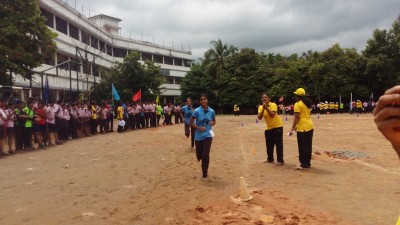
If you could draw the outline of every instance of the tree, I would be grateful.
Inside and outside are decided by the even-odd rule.
[[[224,72],[217,78],[218,96],[218,104],[221,106],[232,106],[235,104],[253,106],[257,105],[259,102],[259,94],[265,90],[266,86],[266,74],[265,67],[262,66],[265,62],[264,58],[253,49],[249,48],[243,48],[240,52],[234,55],[228,60]]]
[[[218,41],[211,41],[212,47],[204,53],[204,59],[203,64],[209,74],[216,78],[218,75],[225,67],[226,60],[237,52],[238,50],[236,47],[222,43],[221,39],[218,39]]]
[[[162,90],[160,86],[164,83],[164,77],[160,72],[160,68],[151,61],[146,61],[143,66],[139,61],[140,57],[138,52],[133,52],[124,58],[123,63],[118,63],[111,69],[107,73],[103,75],[100,84],[97,85],[94,94],[96,100],[111,99],[111,84],[113,83],[123,101],[131,101],[132,97],[137,91],[141,90],[142,94],[142,99],[150,101],[155,100],[156,96],[160,94]]]
[[[3,0],[0,4],[0,76],[6,77],[8,72],[18,73],[27,79],[30,70],[41,65],[44,57],[50,55],[56,51],[56,43],[53,41],[57,34],[53,32],[45,25],[45,18],[41,15],[39,7],[38,0]]]
[[[398,65],[400,65],[400,26],[398,21],[395,21],[389,31],[385,30],[380,30],[378,29],[373,32],[373,36],[367,42],[367,46],[363,52],[363,56],[366,62],[364,80],[367,80],[367,86],[379,95],[384,93],[385,90],[399,83],[400,81],[400,69]]]
[[[213,91],[213,87],[215,87],[215,81],[213,77],[206,73],[202,65],[195,64],[183,79],[181,85],[181,99],[186,100],[189,96],[193,100],[198,98],[200,94],[208,94],[209,105],[215,105],[215,94]]]

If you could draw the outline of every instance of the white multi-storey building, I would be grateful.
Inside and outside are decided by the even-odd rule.
[[[140,62],[151,59],[161,67],[161,72],[165,78],[165,82],[162,86],[163,92],[160,98],[160,102],[174,102],[176,97],[180,95],[180,81],[190,69],[192,61],[190,51],[181,50],[163,46],[148,42],[121,37],[119,23],[120,19],[105,15],[98,15],[88,18],[83,15],[61,0],[40,0],[39,2],[42,15],[47,18],[46,25],[58,34],[56,41],[58,49],[54,56],[45,59],[41,67],[36,68],[31,82],[29,79],[23,79],[19,76],[13,75],[15,85],[23,87],[31,87],[31,96],[43,96],[45,81],[47,79],[51,91],[50,96],[54,99],[69,99],[70,95],[75,97],[79,93],[85,93],[91,90],[101,79],[102,68],[111,68],[115,61],[122,62],[123,58],[132,51],[136,51],[140,53]]]

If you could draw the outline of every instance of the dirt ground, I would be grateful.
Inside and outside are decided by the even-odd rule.
[[[266,159],[263,120],[256,123],[256,116],[246,116],[216,115],[217,124],[213,128],[216,134],[211,147],[210,181],[201,181],[201,165],[196,161],[194,151],[183,133],[183,124],[176,124],[170,126],[102,135],[70,141],[62,145],[43,150],[20,154],[0,159],[0,225],[7,225],[69,225],[74,224],[135,225],[182,224],[186,225],[215,224],[259,225],[264,224],[291,225],[395,225],[400,212],[400,161],[390,145],[376,129],[372,115],[312,115],[315,125],[312,166],[310,170],[297,171],[293,169],[298,163],[296,136],[284,136],[284,150],[285,166],[262,163]],[[246,202],[239,202],[241,175],[248,187],[242,194],[252,194],[253,199]],[[345,151],[350,154],[355,153],[353,158],[334,158],[334,151]],[[283,116],[285,134],[290,130],[293,116]]]

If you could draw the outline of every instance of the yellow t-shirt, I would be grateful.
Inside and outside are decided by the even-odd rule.
[[[266,126],[265,130],[268,130],[280,127],[283,127],[283,122],[277,112],[277,105],[274,103],[269,102],[269,107],[268,107],[270,111],[275,112],[276,112],[275,116],[271,117],[265,109],[263,115],[264,119],[266,122]],[[258,109],[258,114],[262,112],[263,110],[263,105],[260,105]]]
[[[123,110],[122,106],[118,106],[117,109],[117,119],[123,119]]]
[[[91,113],[92,111],[91,119],[97,119],[97,114],[96,109],[92,104]]]
[[[300,119],[298,123],[297,124],[297,132],[304,132],[309,131],[313,129],[313,123],[310,116],[311,112],[311,108],[310,110],[301,100],[297,102],[296,102],[294,106],[294,113],[300,113]]]

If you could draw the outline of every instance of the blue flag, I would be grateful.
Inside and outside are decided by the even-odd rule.
[[[112,92],[113,98],[117,101],[121,100],[120,99],[120,97],[117,92],[117,91],[112,83]]]
[[[49,91],[50,93],[48,81],[47,75],[46,78],[44,90],[44,96],[45,104],[48,104],[49,100]]]

